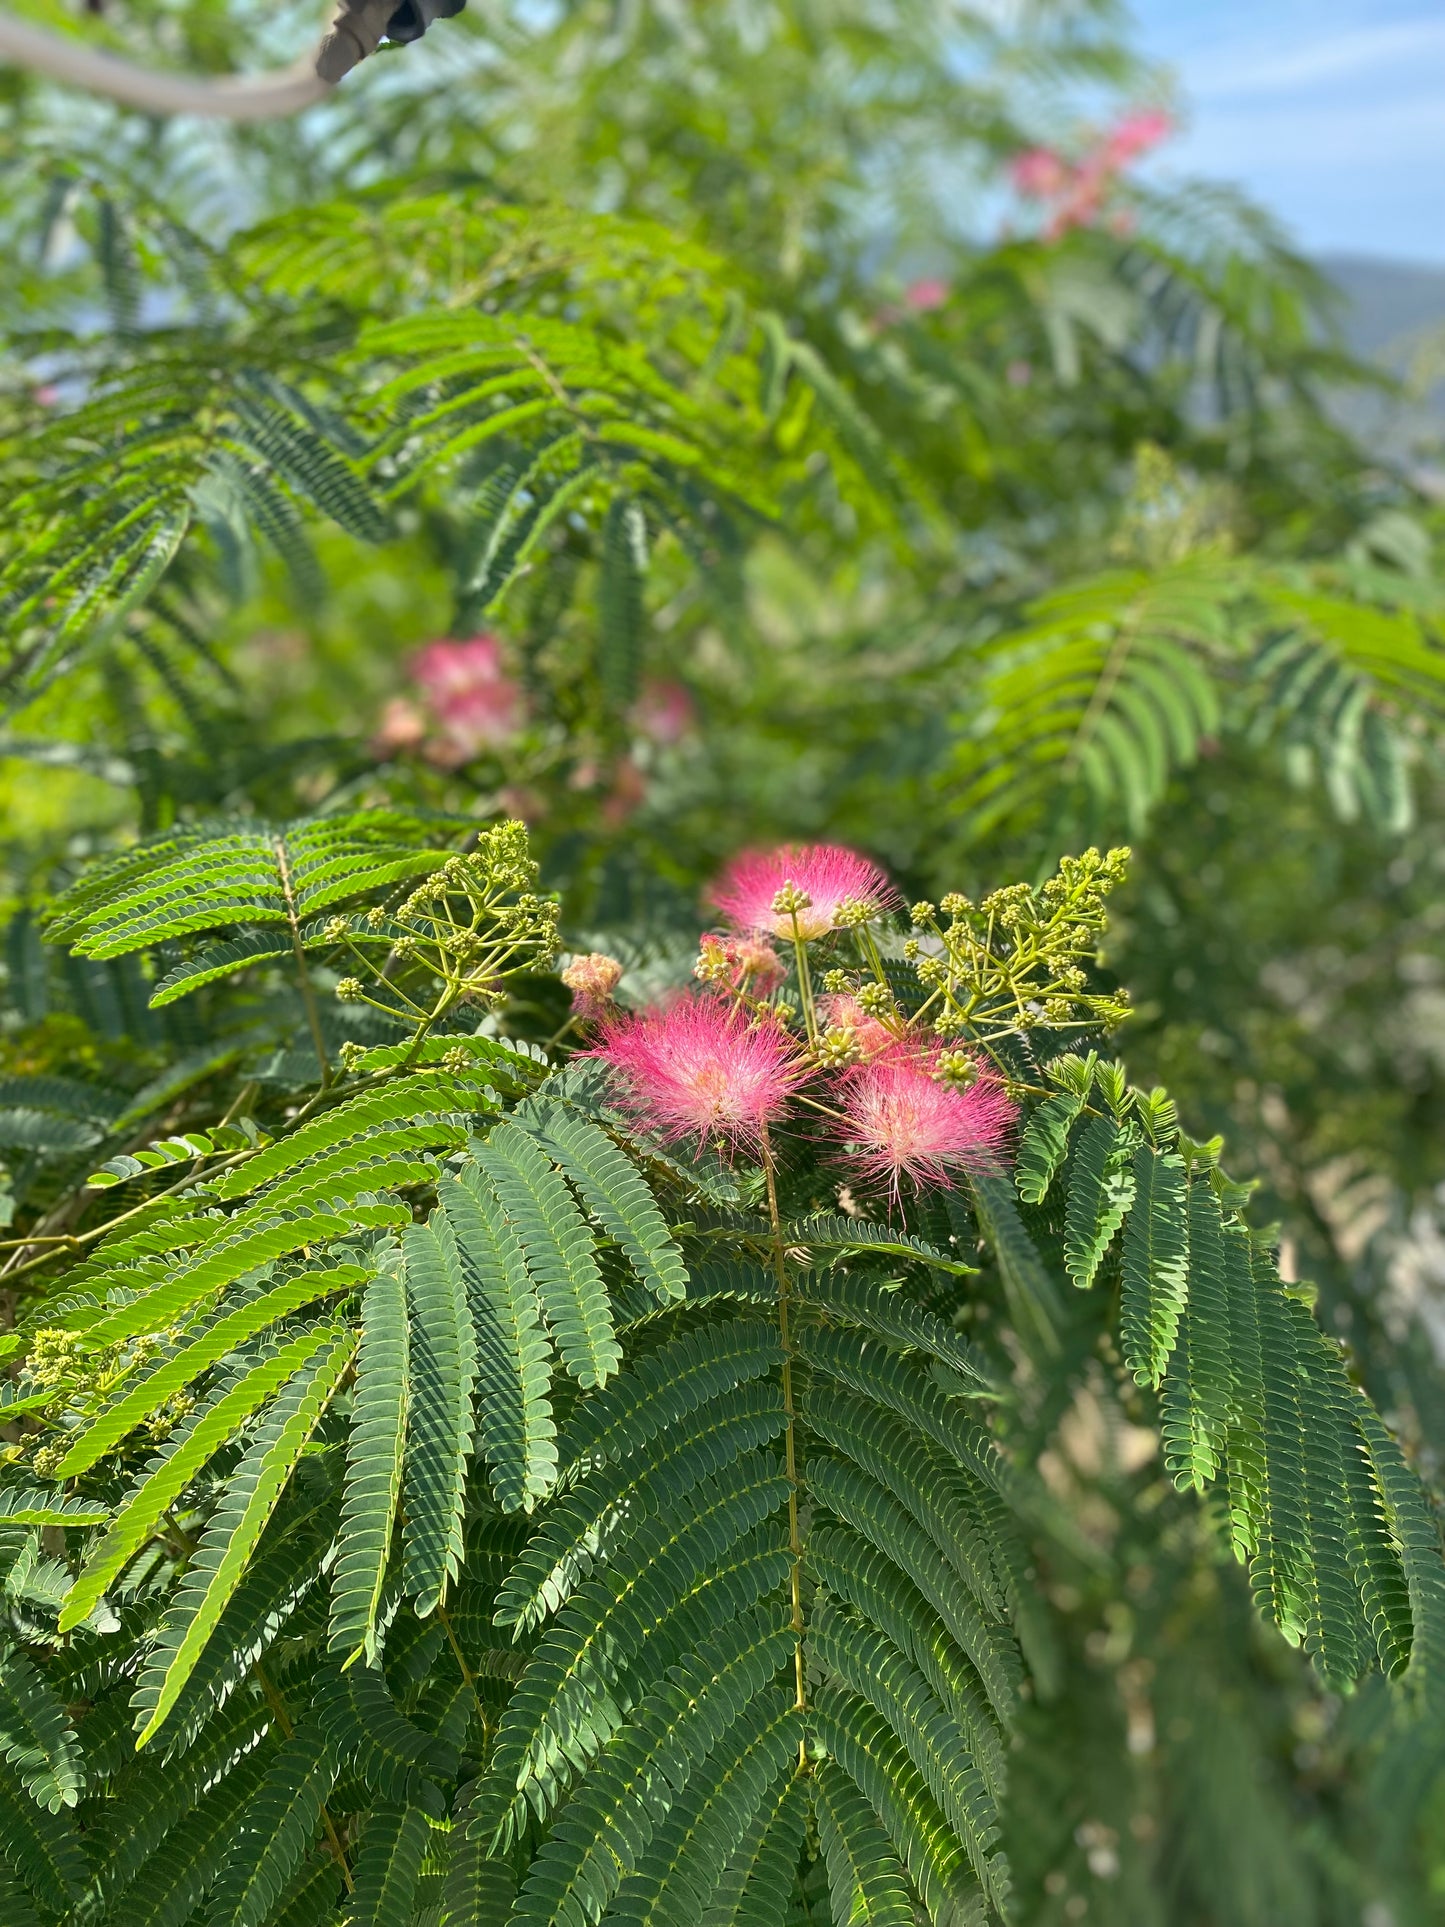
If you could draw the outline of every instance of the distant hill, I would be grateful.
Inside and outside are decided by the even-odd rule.
[[[1389,350],[1403,338],[1435,325],[1445,327],[1445,269],[1419,266],[1351,254],[1321,256],[1317,264],[1343,292],[1349,304],[1346,325],[1351,346],[1357,354],[1372,357]]]
[[[1347,345],[1359,358],[1377,363],[1403,379],[1418,371],[1426,343],[1433,337],[1438,343],[1430,361],[1438,376],[1423,395],[1417,392],[1404,402],[1354,393],[1341,397],[1337,412],[1352,430],[1394,460],[1403,462],[1431,492],[1445,491],[1445,270],[1350,254],[1320,257],[1318,264],[1344,294],[1345,305],[1340,318]]]

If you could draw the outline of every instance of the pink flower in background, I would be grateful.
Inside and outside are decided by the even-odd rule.
[[[632,712],[632,721],[642,735],[661,745],[670,745],[679,741],[694,728],[696,720],[695,705],[689,692],[681,683],[668,680],[652,680],[645,683]]]
[[[949,284],[940,278],[922,278],[914,282],[904,290],[903,300],[906,308],[915,313],[927,313],[936,311],[946,305],[950,295]]]
[[[599,815],[604,825],[611,829],[619,828],[645,800],[647,789],[647,778],[630,756],[623,755],[615,766],[612,783],[599,808]]]
[[[839,913],[845,906],[863,904],[873,916],[893,906],[900,900],[881,869],[865,857],[841,845],[783,846],[769,852],[745,853],[733,861],[710,891],[710,899],[737,931],[792,940],[795,916],[797,932],[805,941],[820,937],[836,927]],[[774,898],[789,884],[808,898],[808,904],[791,914],[773,909]]]
[[[525,786],[507,785],[496,791],[496,804],[508,816],[530,824],[542,820],[550,812],[547,800],[535,790]]]
[[[1092,225],[1098,220],[1122,170],[1156,146],[1175,130],[1171,116],[1159,109],[1139,109],[1127,115],[1100,138],[1079,162],[1073,162],[1051,148],[1032,148],[1014,158],[1009,170],[1014,189],[1023,197],[1043,203],[1048,213],[1043,235],[1053,241],[1072,229]],[[1127,217],[1115,214],[1110,221],[1116,232],[1127,232]]]
[[[1174,123],[1169,113],[1156,109],[1146,109],[1133,112],[1120,121],[1104,140],[1103,153],[1109,167],[1117,169],[1146,153],[1170,136],[1174,130]]]
[[[920,1187],[950,1187],[959,1173],[986,1170],[998,1162],[1016,1118],[1015,1108],[995,1081],[982,1076],[966,1090],[933,1075],[933,1053],[904,1045],[842,1073],[838,1085],[841,1116],[835,1133],[847,1146],[848,1160],[860,1177],[876,1183],[886,1182],[896,1202],[904,1176]]]
[[[1017,155],[1010,165],[1010,177],[1017,192],[1029,199],[1050,199],[1063,193],[1073,181],[1075,171],[1071,164],[1052,149],[1036,148]]]
[[[385,706],[372,743],[375,754],[386,756],[417,748],[426,737],[428,721],[418,706],[407,698],[396,697],[389,700]]]
[[[795,1043],[781,1025],[768,1021],[753,1023],[715,997],[683,996],[668,1007],[616,1018],[606,1024],[602,1043],[592,1054],[611,1066],[622,1082],[621,1104],[638,1124],[671,1142],[690,1136],[724,1138],[731,1146],[757,1150],[764,1128],[779,1116],[805,1073]]]
[[[499,748],[516,737],[525,719],[524,693],[505,670],[501,643],[494,634],[482,634],[464,641],[440,640],[425,646],[412,661],[412,676],[440,732],[429,749],[430,758],[445,767],[457,767],[483,750]]]
[[[592,1020],[602,1016],[612,1003],[613,994],[623,975],[623,965],[616,959],[604,953],[590,953],[583,956],[574,957],[560,973],[561,982],[573,992],[572,1013],[579,1018]]]

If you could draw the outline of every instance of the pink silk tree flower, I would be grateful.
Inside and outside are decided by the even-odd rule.
[[[1015,190],[1026,198],[1043,200],[1055,198],[1065,192],[1072,183],[1074,172],[1072,165],[1051,148],[1034,148],[1017,155],[1010,165],[1009,172]]]
[[[1125,116],[1106,136],[1103,147],[1103,155],[1109,167],[1118,168],[1125,166],[1165,140],[1174,130],[1174,122],[1167,112],[1157,109],[1142,109]]]
[[[905,1045],[844,1072],[839,1079],[837,1136],[848,1146],[847,1157],[860,1178],[885,1183],[896,1202],[905,1176],[918,1188],[950,1188],[960,1173],[986,1171],[998,1164],[1015,1122],[1016,1109],[994,1079],[982,1077],[965,1090],[935,1075],[934,1055]]]
[[[631,713],[631,720],[643,736],[660,745],[672,745],[683,739],[696,725],[696,712],[692,697],[682,684],[669,680],[650,680],[644,684]]]
[[[856,851],[837,845],[781,846],[773,851],[745,853],[733,861],[710,891],[711,900],[738,932],[792,940],[796,921],[797,935],[806,942],[837,928],[842,910],[861,905],[871,918],[901,901],[881,869]],[[806,899],[793,913],[773,907],[780,892],[789,887]]]
[[[914,313],[931,313],[947,305],[950,294],[949,284],[940,278],[929,277],[914,281],[904,291],[903,302],[906,309]]]
[[[493,634],[482,634],[464,641],[440,640],[425,646],[412,661],[412,676],[441,732],[432,749],[432,760],[449,767],[458,766],[485,749],[502,747],[517,735],[526,716],[522,689],[505,670],[501,641]]]
[[[765,1127],[780,1115],[806,1072],[792,1037],[775,1021],[752,1022],[714,996],[683,996],[668,1006],[615,1018],[605,1025],[602,1043],[591,1053],[614,1068],[622,1082],[621,1104],[639,1125],[670,1142],[689,1137],[725,1139],[731,1146],[757,1151]]]

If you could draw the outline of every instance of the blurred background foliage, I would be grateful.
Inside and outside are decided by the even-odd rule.
[[[32,913],[86,852],[185,815],[394,800],[528,817],[575,942],[615,947],[639,997],[685,972],[700,888],[722,857],[747,842],[827,834],[873,851],[914,896],[1037,875],[1092,840],[1134,845],[1105,960],[1138,1005],[1124,1044],[1134,1080],[1167,1082],[1192,1132],[1219,1132],[1280,1223],[1286,1259],[1429,1477],[1445,1479],[1445,888],[1441,509],[1337,425],[1336,400],[1381,384],[1342,352],[1330,289],[1260,210],[1205,182],[1163,193],[1136,170],[1170,106],[1168,79],[1141,66],[1115,7],[1065,1],[980,8],[923,0],[496,0],[377,60],[299,121],[242,130],[156,122],[0,74],[0,456],[8,994],[0,1071],[203,1095],[207,1048],[112,970],[57,965],[38,949]],[[1243,1579],[1160,1471],[1152,1414],[1087,1299],[1060,1308],[1050,1365],[1015,1342],[1018,1450],[1038,1454],[1082,1530],[1040,1550],[1060,1659],[1016,1762],[1011,1824],[1022,1921],[1185,1927],[1445,1921],[1445,1747],[1393,1726],[1383,1691],[1342,1705],[1248,1612]],[[316,27],[309,11],[228,0],[109,0],[83,31],[155,63],[215,69],[289,59]],[[16,1084],[0,1092],[0,1141],[19,1211],[102,1125]],[[960,1317],[1003,1324],[996,1280]]]

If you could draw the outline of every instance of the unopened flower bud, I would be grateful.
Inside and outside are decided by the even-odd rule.
[[[771,907],[774,913],[780,916],[791,916],[811,908],[813,899],[794,883],[790,881],[784,883],[775,893],[771,901]]]
[[[857,1032],[852,1025],[843,1024],[830,1027],[820,1038],[814,1054],[818,1065],[824,1069],[841,1069],[859,1060],[861,1053]]]
[[[871,981],[861,986],[857,994],[857,1001],[861,1009],[870,1016],[891,1016],[895,1014],[895,1006],[892,993],[887,986],[876,981]]]
[[[361,1000],[363,993],[362,983],[354,977],[346,977],[339,980],[335,988],[335,996],[339,1002],[355,1002]]]
[[[878,906],[863,899],[850,899],[840,902],[835,912],[834,919],[835,925],[840,928],[856,928],[872,920],[878,913]]]
[[[935,1061],[933,1074],[936,1078],[965,1087],[974,1081],[977,1074],[976,1066],[969,1052],[959,1047],[940,1051]]]
[[[924,926],[932,922],[935,915],[935,906],[927,900],[922,900],[911,906],[909,914],[913,926]]]

